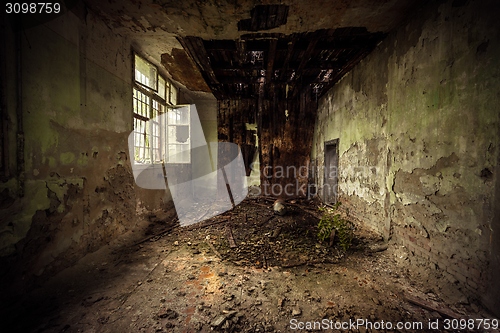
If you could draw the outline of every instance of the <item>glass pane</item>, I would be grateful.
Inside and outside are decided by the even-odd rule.
[[[149,117],[148,113],[149,107],[149,97],[144,94],[136,89],[134,89],[133,99],[134,101],[134,113],[138,114],[145,117]]]
[[[169,163],[189,163],[190,161],[190,153],[189,146],[187,145],[179,145],[175,144],[173,145],[169,145]]]
[[[169,143],[175,143],[176,141],[176,126],[168,126],[167,131],[167,139]]]
[[[159,96],[163,99],[165,99],[165,79],[163,77],[159,76],[158,77],[158,96]]]
[[[178,157],[177,155],[178,153],[177,145],[169,145],[168,150],[168,161],[171,163],[177,163]]]
[[[173,125],[177,124],[177,119],[176,119],[178,114],[175,109],[172,109],[168,111],[168,124],[172,124]]]
[[[135,70],[135,81],[144,85],[155,91],[157,90],[157,78],[158,76],[156,67],[150,63],[143,59],[137,55],[135,55],[135,62],[134,66]]]
[[[167,80],[165,84],[166,88],[165,90],[166,96],[166,100],[168,103],[172,103],[170,101],[170,91],[172,86],[170,82],[170,81]]]
[[[172,85],[171,88],[170,92],[171,94],[170,98],[170,102],[172,105],[176,105],[177,103],[177,91],[176,87]]]
[[[181,109],[173,109],[169,110],[168,115],[168,121],[170,125],[189,125],[189,109],[183,108]]]
[[[189,125],[189,117],[190,117],[189,113],[189,109],[185,108],[183,109],[179,109],[179,110],[181,113],[181,117],[180,124],[184,124]]]
[[[180,145],[181,148],[180,161],[178,162],[183,163],[189,163],[190,161],[190,152],[189,145]]]

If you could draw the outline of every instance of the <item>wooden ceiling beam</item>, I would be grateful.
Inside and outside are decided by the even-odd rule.
[[[271,39],[269,43],[269,49],[267,57],[267,64],[265,80],[266,83],[270,83],[273,74],[274,64],[276,56],[276,49],[278,40],[276,39]]]
[[[334,75],[331,78],[323,87],[321,91],[318,95],[321,96],[325,93],[337,82],[347,73],[360,61],[367,55],[371,52],[371,49],[365,49],[357,54],[357,55],[353,57],[342,66],[340,70]]]
[[[262,77],[250,77],[230,76],[225,76],[223,77],[219,77],[219,83],[224,84],[247,84],[249,85],[254,84],[261,83],[262,79]]]
[[[254,85],[264,85],[263,91],[271,91],[273,83],[280,86],[289,85],[288,99],[297,98],[298,94],[312,84],[318,87],[316,92],[323,94],[332,86],[362,58],[371,51],[385,35],[381,33],[368,33],[362,29],[335,30],[320,30],[309,33],[297,33],[289,35],[268,33],[255,33],[243,35],[237,40],[203,40],[197,37],[178,37],[179,41],[198,67],[203,77],[217,98],[239,98],[246,93],[250,96],[258,96],[259,90]],[[262,15],[275,15],[267,12]],[[279,73],[279,77],[275,77],[275,73]]]
[[[223,50],[236,51],[237,49],[237,43],[233,40],[226,39],[224,40],[208,40],[204,41],[204,45],[206,50],[208,51],[217,50]]]
[[[299,92],[305,84],[298,84],[299,79],[302,71],[308,62],[309,62],[312,55],[315,49],[315,47],[318,41],[318,37],[316,34],[315,38],[311,39],[307,48],[304,52],[302,56],[302,59],[295,73],[295,79],[294,77],[295,84],[293,84],[292,94],[291,95],[292,99],[296,98]]]
[[[219,83],[215,74],[210,64],[209,56],[207,53],[202,39],[198,37],[185,37],[183,38],[179,37],[178,39],[181,44],[186,51],[194,61],[199,68],[203,77],[211,89],[215,97],[219,99],[223,97],[220,92],[217,88]]]
[[[241,39],[239,39],[236,44],[237,52],[237,57],[239,66],[241,67],[246,63],[247,59],[246,45],[246,41]]]
[[[282,67],[282,71],[280,76],[280,80],[283,81],[285,78],[285,74],[288,70],[290,59],[294,50],[295,42],[297,40],[293,39],[287,44],[287,53]]]

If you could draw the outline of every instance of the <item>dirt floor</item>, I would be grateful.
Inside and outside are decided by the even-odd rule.
[[[459,288],[442,279],[437,269],[424,263],[415,263],[405,249],[383,239],[356,225],[352,247],[345,253],[335,241],[332,247],[317,240],[318,202],[298,200],[287,203],[288,213],[282,217],[273,213],[272,201],[261,198],[248,198],[233,210],[198,224],[181,228],[168,212],[147,216],[145,228],[132,232],[94,253],[88,255],[70,268],[65,270],[27,294],[21,295],[1,314],[6,315],[1,332],[279,332],[302,331],[361,332],[463,332],[472,330],[444,329],[444,325],[460,325],[464,319],[492,318],[479,304],[461,294]]]

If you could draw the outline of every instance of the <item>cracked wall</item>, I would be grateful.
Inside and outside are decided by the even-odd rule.
[[[500,118],[498,106],[500,82],[500,70],[496,61],[500,56],[500,38],[494,13],[499,9],[495,1],[471,1],[460,5],[452,0],[425,6],[385,40],[321,99],[316,123],[313,158],[319,167],[317,182],[320,187],[323,183],[324,142],[339,138],[339,197],[353,216],[380,233],[407,247],[414,255],[414,264],[433,269],[440,269],[451,283],[456,283],[466,294],[481,298],[491,309],[498,308],[498,298],[484,295],[498,295],[499,285],[493,282],[499,262],[498,243],[500,229],[496,194],[498,190]]]
[[[1,199],[0,214],[0,254],[4,259],[24,261],[23,275],[28,277],[52,274],[73,263],[87,253],[98,249],[137,224],[137,212],[171,207],[171,198],[166,191],[141,190],[135,186],[128,154],[127,138],[132,128],[132,55],[130,41],[116,35],[98,19],[83,8],[77,8],[52,21],[17,32],[9,28],[5,32],[4,41],[7,45],[4,56],[16,63],[15,38],[20,39],[22,105],[20,110],[21,118],[17,117],[16,89],[17,79],[15,70],[3,68],[8,82],[2,111],[9,124],[9,173],[2,175],[0,186]],[[23,150],[24,163],[20,164],[15,154],[20,151],[16,141],[16,130],[22,120]]]

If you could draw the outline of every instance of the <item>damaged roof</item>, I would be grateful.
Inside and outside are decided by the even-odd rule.
[[[316,96],[320,96],[374,48],[379,41],[413,11],[420,2],[413,0],[393,0],[315,1],[295,0],[283,1],[189,0],[142,0],[116,1],[84,0],[85,6],[94,12],[116,33],[128,36],[132,41],[134,48],[158,64],[162,64],[174,79],[192,91],[211,91],[217,99],[234,98],[256,98],[260,92],[275,88],[270,85],[280,85],[280,98],[290,98],[307,85]]]

